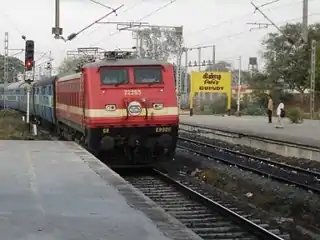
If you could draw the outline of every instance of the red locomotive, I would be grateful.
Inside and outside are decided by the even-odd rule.
[[[56,96],[56,115],[58,132],[63,136],[71,140],[77,140],[86,145],[89,150],[95,154],[110,153],[124,153],[125,164],[153,163],[155,161],[172,159],[175,151],[179,124],[179,115],[177,103],[173,65],[162,61],[131,58],[129,54],[121,52],[108,52],[105,60],[84,64],[79,73],[58,78],[55,82]],[[118,158],[119,164],[123,164]]]

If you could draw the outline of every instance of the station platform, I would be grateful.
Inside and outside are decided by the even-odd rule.
[[[264,138],[287,143],[297,144],[320,149],[320,121],[314,120],[304,120],[304,122],[300,124],[291,124],[288,119],[284,119],[283,124],[284,128],[274,128],[277,123],[277,119],[273,117],[273,124],[268,124],[267,117],[253,116],[243,116],[239,117],[233,116],[199,115],[190,116],[180,115],[180,123],[196,125],[211,128],[218,130],[232,132],[250,136]]]
[[[146,240],[191,239],[201,239],[185,227],[177,220],[167,214],[153,202],[139,191],[129,184],[118,175],[85,150],[73,142],[47,141],[0,141],[0,225],[1,239],[10,240],[69,240],[73,239],[80,240],[88,239],[93,240],[109,239],[116,240],[142,239]]]

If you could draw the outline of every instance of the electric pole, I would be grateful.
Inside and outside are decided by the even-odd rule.
[[[241,94],[240,96],[241,88],[241,73],[242,63],[242,59],[240,55],[239,59],[239,63],[238,78],[238,84],[237,99],[237,111],[239,115],[240,112],[240,102]]]
[[[315,96],[315,79],[316,59],[316,41],[312,39],[311,43],[311,47],[310,76],[310,93],[309,91],[310,99],[310,118],[314,120]],[[304,43],[308,46],[309,41],[308,34],[308,0],[303,0],[303,14],[302,31],[302,35]]]
[[[55,27],[52,28],[52,34],[54,34],[54,38],[57,39],[61,39],[61,37],[63,33],[63,29],[61,28],[60,27],[60,0],[55,0]]]
[[[182,83],[181,74],[181,62],[183,51],[183,46],[182,48],[183,40],[183,28],[182,26],[180,27],[175,27],[176,34],[178,42],[178,48],[177,59],[176,78],[176,90],[178,98],[178,108],[180,112],[181,106],[181,94],[182,96],[181,89],[181,81]]]
[[[316,41],[314,40],[312,40],[311,53],[311,64],[310,81],[310,118],[313,119],[314,119],[314,115],[315,99],[315,81],[316,63]]]
[[[186,72],[188,72],[188,67],[197,67],[198,69],[198,71],[202,71],[202,67],[207,67],[212,68],[209,70],[213,71],[217,69],[214,69],[216,56],[216,46],[214,45],[207,45],[205,46],[190,48],[184,48],[185,55],[186,59],[185,58],[186,66],[185,64]],[[203,60],[202,57],[202,49],[208,49],[206,48],[211,48],[212,50],[212,59],[208,60]],[[198,52],[198,60],[193,62],[188,60],[188,52],[193,50],[197,50]],[[198,94],[200,95],[200,103],[203,96],[202,94]],[[187,75],[185,78],[185,85],[187,82]]]
[[[101,22],[97,22],[97,24],[116,24],[117,26],[117,30],[120,31],[126,30],[128,31],[132,31],[134,35],[133,37],[136,41],[136,47],[135,45],[136,50],[136,54],[138,58],[141,58],[142,46],[142,37],[143,37],[141,33],[142,31],[139,29],[135,29],[148,25],[148,22],[128,22],[110,21],[105,22],[99,21]]]
[[[302,29],[303,27],[302,32],[302,34],[304,42],[306,45],[308,42],[308,0],[303,0],[303,18]]]
[[[4,83],[8,83],[9,73],[9,62],[8,64],[9,58],[8,60],[9,56],[9,33],[7,32],[5,32],[4,49],[4,80],[3,78]]]
[[[181,84],[182,81],[181,76],[181,63],[182,55],[184,51],[183,44],[183,26],[171,26],[151,25],[145,22],[118,22],[117,25],[117,30],[121,31],[124,30],[131,31],[135,32],[136,47],[137,55],[141,58],[145,56],[142,56],[143,45],[142,47],[143,39],[143,28],[159,29],[160,35],[164,29],[175,34],[178,47],[177,52],[176,69],[175,74],[176,72],[176,90],[178,105],[180,110],[181,104],[181,97],[182,93]],[[153,40],[153,52],[152,54],[154,59],[158,59],[159,52],[157,51],[158,45],[157,41],[156,43],[157,38],[156,36]],[[117,23],[115,22],[98,22],[104,24],[106,23],[111,24]]]

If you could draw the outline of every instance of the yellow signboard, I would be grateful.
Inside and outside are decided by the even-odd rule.
[[[192,72],[191,75],[191,91],[195,93],[201,92],[212,93],[229,93],[231,90],[231,81],[232,77],[230,72]]]
[[[192,110],[193,106],[193,100],[195,93],[226,93],[228,98],[228,104],[227,109],[230,109],[231,105],[231,87],[232,77],[231,72],[212,72],[206,71],[204,72],[191,72],[191,82],[190,103],[190,107]]]

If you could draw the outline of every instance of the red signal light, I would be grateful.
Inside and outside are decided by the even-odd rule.
[[[27,70],[31,70],[32,66],[32,60],[26,60],[25,65],[25,66]]]

